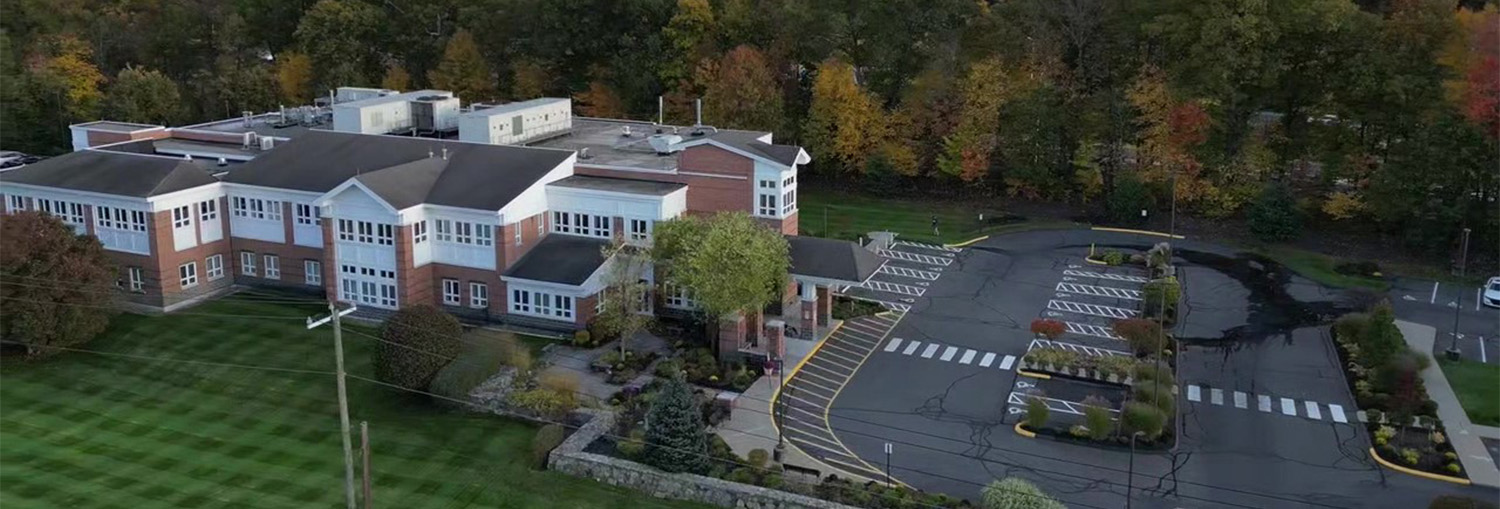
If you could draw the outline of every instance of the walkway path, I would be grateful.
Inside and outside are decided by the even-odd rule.
[[[1463,466],[1473,484],[1492,487],[1500,487],[1500,471],[1480,438],[1483,433],[1497,430],[1477,430],[1478,426],[1472,424],[1439,366],[1435,362],[1421,372],[1429,396],[1438,406],[1438,416],[1442,421]],[[1401,331],[1408,345],[1419,352],[1431,352],[1437,329],[1430,326],[1398,320],[1396,324]]]

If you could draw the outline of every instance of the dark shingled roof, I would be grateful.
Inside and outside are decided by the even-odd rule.
[[[863,282],[876,272],[886,262],[883,258],[854,242],[834,239],[789,235],[787,238],[791,263],[790,273],[796,275],[825,278],[858,284]]]
[[[547,184],[551,186],[620,192],[624,193],[644,195],[663,196],[688,186],[677,183],[629,179],[621,178],[573,175]]]
[[[770,144],[757,140],[768,133],[748,131],[721,131],[710,136],[710,139],[749,153],[761,156],[783,165],[790,166],[794,164],[798,155],[802,150],[800,146]]]
[[[549,234],[511,267],[504,275],[507,277],[575,286],[583,284],[604,262],[603,249],[610,241],[605,239],[559,234]]]
[[[398,208],[404,207],[393,202],[409,204],[422,203],[497,211],[573,154],[569,151],[459,142],[433,139],[367,135],[315,130],[304,134],[237,168],[225,178],[226,182],[303,191],[326,192],[354,177]],[[441,157],[446,147],[447,159]]]
[[[11,170],[0,172],[0,182],[23,184],[130,197],[148,197],[171,193],[217,182],[205,169],[192,161],[167,157],[95,150],[83,150],[51,158]]]

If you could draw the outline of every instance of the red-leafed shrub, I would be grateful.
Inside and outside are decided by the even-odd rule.
[[[1031,322],[1030,329],[1033,333],[1051,340],[1058,338],[1065,332],[1065,327],[1063,323],[1057,320],[1045,319],[1036,319]]]

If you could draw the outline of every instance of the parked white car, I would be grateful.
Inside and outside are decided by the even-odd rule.
[[[1490,277],[1483,287],[1482,302],[1487,306],[1496,308],[1500,308],[1500,276]]]

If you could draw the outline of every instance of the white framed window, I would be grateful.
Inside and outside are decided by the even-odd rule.
[[[443,293],[443,303],[449,305],[459,305],[461,301],[460,290],[460,282],[455,279],[442,279]]]
[[[218,220],[217,200],[207,200],[198,203],[198,207],[200,218],[200,222],[207,223],[213,222]]]
[[[25,197],[16,195],[8,195],[7,199],[8,209],[12,213],[26,210],[26,206]]]
[[[190,226],[192,220],[190,207],[185,205],[172,209],[173,225],[174,228],[184,228]]]
[[[777,196],[773,194],[759,194],[758,215],[765,216],[774,216],[778,215],[777,202]]]
[[[257,262],[255,253],[247,251],[241,251],[241,273],[244,275],[255,276],[257,273]]]
[[[774,189],[776,186],[776,180],[759,180],[759,185],[758,183],[760,189]]]
[[[511,311],[526,314],[531,314],[530,297],[530,292],[525,290],[516,289],[512,291],[511,306]]]
[[[792,185],[796,183],[796,175],[791,175],[784,178],[782,182],[782,187],[787,187]]]
[[[304,260],[304,281],[306,285],[318,286],[322,286],[321,262],[316,260]]]
[[[486,283],[471,282],[469,286],[470,294],[470,307],[482,309],[488,307],[488,288]]]
[[[604,238],[610,238],[612,234],[612,218],[608,216],[556,211],[553,214],[553,232]]]
[[[129,231],[146,232],[146,215],[145,211],[128,210],[117,208],[98,206],[96,210],[96,216],[95,220],[97,228],[102,228]]]
[[[542,236],[545,232],[545,223],[546,223],[544,215],[534,216],[536,223],[536,232],[538,237]]]
[[[279,263],[279,257],[276,255],[268,254],[264,256],[264,277],[270,279],[279,279],[280,274]]]
[[[83,204],[79,203],[72,203],[58,200],[44,199],[36,199],[38,205],[37,210],[51,215],[71,225],[79,227],[83,226],[85,222],[83,208]]]
[[[680,309],[696,309],[698,304],[694,299],[689,289],[682,286],[671,284],[666,284],[663,289],[664,301],[665,306],[669,308]]]
[[[338,219],[338,240],[388,246],[394,245],[394,226],[389,224],[379,224],[370,222],[345,219]]]
[[[439,242],[453,242],[453,221],[441,219],[435,220],[436,240]]]
[[[223,265],[223,259],[222,255],[216,254],[206,258],[206,270],[207,276],[210,281],[219,279],[223,277],[225,272]]]
[[[575,312],[574,308],[575,300],[572,296],[551,294],[546,292],[520,289],[513,289],[510,305],[510,312],[552,319],[572,320]]]
[[[634,241],[647,241],[650,239],[653,225],[652,221],[644,219],[628,219],[628,228],[629,240]]]
[[[523,236],[522,231],[519,225],[517,225],[513,228],[514,232],[514,241],[516,246],[519,246],[523,245]]]
[[[129,290],[133,292],[144,292],[144,281],[142,269],[138,267],[128,267],[127,271]]]
[[[341,264],[340,269],[340,289],[343,300],[355,302],[384,308],[393,309],[398,305],[398,299],[394,282],[395,272],[388,270],[379,270],[371,268],[347,264]]]
[[[302,203],[294,203],[294,210],[295,222],[297,225],[314,226],[318,224],[318,215],[314,206],[310,204]]]
[[[792,189],[783,194],[782,203],[783,201],[782,210],[782,214],[788,214],[796,209],[796,189]]]
[[[266,200],[236,196],[231,198],[231,211],[234,216],[239,217],[272,221],[282,221],[282,202],[274,200]]]
[[[426,242],[428,238],[427,223],[426,221],[419,221],[412,224],[413,240],[413,244],[421,244]]]
[[[196,262],[189,262],[179,266],[180,286],[184,289],[195,287],[198,283],[198,277],[196,267]]]

